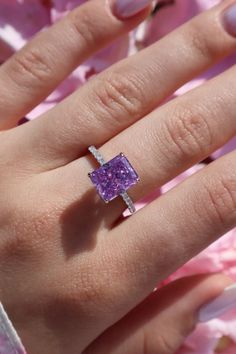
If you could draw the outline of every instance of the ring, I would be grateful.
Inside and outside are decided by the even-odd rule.
[[[126,204],[131,214],[135,213],[136,209],[132,200],[128,195],[127,190],[132,186],[136,184],[140,180],[138,175],[128,160],[123,153],[121,153],[108,162],[106,162],[101,154],[94,146],[90,146],[88,149],[100,165],[100,167],[92,172],[88,174],[89,177],[96,188],[97,192],[105,203],[108,203],[117,197],[121,196]]]

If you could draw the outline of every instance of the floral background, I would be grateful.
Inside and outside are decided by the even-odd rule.
[[[97,74],[120,59],[129,56],[154,42],[195,15],[219,3],[222,0],[159,0],[151,16],[134,31],[118,40],[114,43],[91,58],[78,68],[43,102],[25,117],[29,120],[34,119],[43,112],[49,109],[87,81],[92,76]],[[88,0],[0,0],[0,63],[2,63],[25,44],[35,33],[46,28],[62,17],[70,10]],[[200,324],[192,335],[187,339],[185,344],[177,354],[211,354],[216,353],[231,354],[236,353],[236,311],[232,311],[219,319],[213,320],[206,324]],[[166,282],[185,275],[204,272],[223,272],[231,276],[236,282],[236,230],[233,230],[212,245],[206,250],[193,259],[171,276]],[[170,182],[159,190],[155,191],[151,197],[139,203],[139,207],[161,193],[164,193],[190,175],[194,173],[206,164],[232,150],[236,147],[236,138],[216,152],[205,161],[193,167]],[[236,62],[236,53],[181,88],[169,99],[184,93],[194,87],[200,85],[210,78],[223,71]]]

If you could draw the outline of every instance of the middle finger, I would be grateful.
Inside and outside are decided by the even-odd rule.
[[[236,65],[232,68],[201,86],[176,99],[169,102],[147,116],[112,139],[100,148],[102,154],[108,161],[121,151],[131,160],[140,177],[141,182],[136,185],[130,193],[134,199],[138,199],[146,195],[154,189],[163,185],[193,165],[203,160],[216,150],[233,138],[236,133],[235,115],[236,107],[235,95],[236,89]],[[83,166],[87,168],[88,160],[84,158],[83,162]]]
[[[236,65],[224,73],[209,81],[205,84],[166,104],[122,132],[102,146],[99,150],[107,162],[122,151],[129,159],[140,177],[140,182],[130,190],[129,194],[133,200],[138,200],[170,180],[196,163],[202,161],[214,151],[230,140],[236,133],[235,117],[236,105],[235,97],[236,87],[235,77]],[[65,183],[69,176],[77,175],[78,170],[85,171],[80,178],[83,183],[83,187],[87,190],[92,188],[91,182],[87,177],[86,171],[91,171],[91,163],[86,157],[75,161],[65,166],[66,172],[64,171],[65,180],[58,181],[59,185]],[[111,224],[119,217],[126,207],[121,198],[106,208],[106,215],[112,215]]]

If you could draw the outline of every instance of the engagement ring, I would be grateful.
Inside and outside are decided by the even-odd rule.
[[[127,193],[128,189],[139,181],[139,176],[123,153],[121,153],[108,162],[106,162],[100,152],[92,145],[89,150],[95,158],[101,167],[88,174],[97,191],[101,198],[107,203],[119,196],[121,196],[128,207],[129,211],[133,214],[136,210],[134,204],[132,200]]]

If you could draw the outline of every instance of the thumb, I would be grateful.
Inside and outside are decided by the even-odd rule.
[[[88,347],[85,353],[98,354],[102,353],[123,354],[141,354],[145,353],[172,354],[176,352],[186,338],[193,330],[198,321],[198,310],[205,304],[222,293],[225,288],[233,283],[226,275],[216,274],[212,275],[197,275],[180,279],[173,282],[151,294],[148,298],[130,312],[122,319],[105,332]]]

